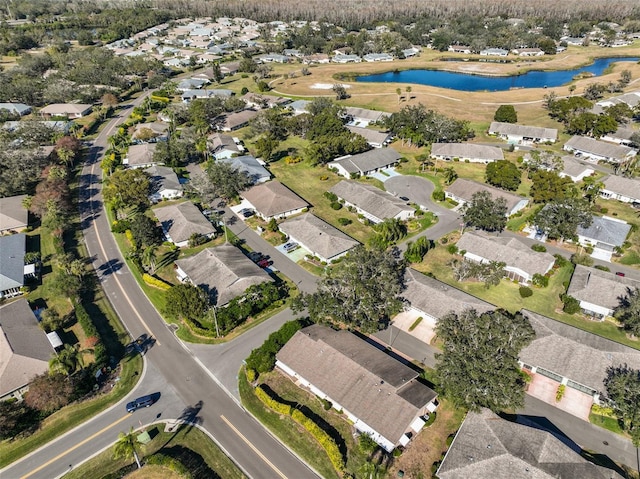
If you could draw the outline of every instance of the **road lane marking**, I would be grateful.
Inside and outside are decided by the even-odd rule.
[[[256,448],[227,418],[223,415],[220,415],[221,419],[247,444],[253,451],[283,479],[287,479],[287,477]]]
[[[25,479],[40,471],[51,464],[78,448],[82,446],[93,439],[131,416],[130,414],[126,414],[119,419],[115,421],[109,425],[65,451],[41,465],[27,474],[22,476],[20,479]]]
[[[130,299],[126,291],[123,287],[117,275],[113,274],[112,275],[120,290],[129,304],[131,308],[140,321],[150,337],[153,337],[153,333],[136,308]],[[106,251],[100,237],[95,217],[95,211],[92,203],[91,206],[91,220],[94,226],[95,235],[104,258],[108,262],[107,258],[108,258]],[[94,184],[90,182],[89,191],[90,194],[92,189],[98,192],[98,188],[95,188]],[[91,174],[94,175],[94,171],[96,164],[95,162],[91,168]],[[109,267],[112,273],[116,273],[111,265]],[[157,346],[161,346],[160,341],[156,339]],[[106,214],[106,210],[102,212]]]

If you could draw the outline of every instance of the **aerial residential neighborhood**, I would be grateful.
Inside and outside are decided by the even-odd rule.
[[[373,0],[329,10],[324,2],[176,2],[78,4],[43,0],[13,0],[0,10],[0,440],[0,477],[63,478],[163,477],[288,478],[640,478],[640,88],[640,19],[630,2],[465,2],[391,3]]]

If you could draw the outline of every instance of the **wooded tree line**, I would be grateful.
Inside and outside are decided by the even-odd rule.
[[[170,9],[178,15],[196,15],[200,16],[221,15],[246,17],[262,22],[277,20],[314,20],[332,22],[348,29],[354,29],[374,25],[381,21],[395,21],[408,24],[423,18],[448,19],[463,14],[473,17],[534,17],[542,19],[556,19],[560,21],[592,19],[619,21],[629,18],[636,19],[640,18],[640,8],[632,2],[621,0],[594,0],[588,3],[577,0],[568,0],[564,2],[557,2],[553,0],[544,0],[533,2],[526,0],[493,1],[470,0],[436,0],[428,2],[418,2],[408,1],[388,2],[384,0],[341,0],[332,2],[331,9],[327,8],[327,3],[321,0],[312,0],[304,2],[291,2],[284,0],[259,0],[194,2],[190,0],[155,0],[153,4],[162,9]]]

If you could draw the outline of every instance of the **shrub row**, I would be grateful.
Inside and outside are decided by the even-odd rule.
[[[93,348],[94,351],[95,367],[101,367],[107,364],[108,360],[108,356],[106,348],[102,342],[100,334],[83,305],[80,302],[75,305],[75,312],[76,318],[87,338],[96,338],[97,342]]]
[[[282,347],[297,331],[308,324],[303,324],[303,320],[294,320],[285,323],[279,330],[272,333],[269,336],[259,348],[253,349],[246,361],[247,368],[255,370],[258,374],[270,371],[275,365],[275,357],[277,353]]]
[[[342,472],[345,466],[343,457],[338,446],[331,436],[303,413],[297,409],[293,409],[291,415],[292,419],[305,428],[308,432],[312,434],[315,438],[325,450],[333,466],[337,471]]]
[[[273,398],[259,385],[255,389],[256,396],[268,407],[276,412],[289,416],[291,415],[291,406],[280,402]]]
[[[150,275],[146,273],[143,274],[143,279],[145,283],[149,285],[160,289],[165,291],[170,289],[171,287],[172,286],[160,279]]]

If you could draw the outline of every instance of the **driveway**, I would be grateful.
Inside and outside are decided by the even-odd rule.
[[[443,211],[450,212],[447,209],[436,205],[432,202],[431,196],[436,186],[430,181],[421,177],[405,175],[397,175],[399,176],[390,177],[384,182],[384,186],[387,191],[397,196],[401,196],[409,198],[411,202],[418,204],[421,208],[430,210],[436,213]]]
[[[435,326],[435,322],[423,316],[423,318],[417,326],[410,332],[409,329],[421,315],[419,312],[409,310],[411,311],[403,311],[393,318],[393,325],[399,329],[407,333],[425,343],[429,345],[435,334],[434,330]]]
[[[593,401],[592,396],[579,391],[570,387],[566,386],[564,394],[560,401],[556,401],[556,394],[560,383],[552,379],[540,374],[533,374],[532,380],[527,389],[527,394],[556,407],[564,411],[585,421],[589,421],[589,415]]]

